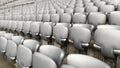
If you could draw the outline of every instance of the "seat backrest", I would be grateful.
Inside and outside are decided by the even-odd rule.
[[[75,13],[72,17],[72,23],[77,23],[82,24],[80,23],[85,24],[86,22],[86,15],[82,13]]]
[[[10,59],[13,59],[11,60],[15,59],[16,55],[17,57],[17,45],[14,41],[10,40],[7,41],[6,51],[5,55]]]
[[[59,14],[51,14],[50,21],[54,23],[58,23],[59,22],[59,18],[60,18]]]
[[[112,12],[109,14],[109,18],[107,19],[109,19],[109,23],[115,25],[120,25],[119,21],[120,22],[119,16],[120,18],[120,12],[118,11],[114,12],[116,11]]]
[[[11,28],[14,32],[15,29],[16,31],[17,25],[19,21],[13,21],[12,24]]]
[[[79,49],[83,50],[82,44],[89,44],[91,37],[91,31],[87,28],[76,26],[74,26],[70,28],[69,34],[69,38],[72,42],[73,41],[74,46],[78,48]]]
[[[94,6],[87,6],[86,9],[87,14],[88,13],[93,12],[98,12],[98,7]]]
[[[4,34],[4,36],[7,40],[11,40],[13,36],[13,34],[11,33],[8,33]]]
[[[107,13],[109,13],[115,10],[115,7],[112,5],[104,5],[100,7],[100,12]]]
[[[51,22],[46,22],[42,24],[41,25],[40,32],[42,37],[49,38],[50,38],[50,37],[52,34],[52,29],[53,23]]]
[[[4,37],[0,37],[0,50],[1,54],[3,52],[5,52],[7,44],[7,39]]]
[[[32,64],[33,68],[57,68],[57,66],[53,60],[46,56],[40,53],[36,53],[38,52],[34,53],[33,58],[33,63]],[[44,58],[44,59],[43,60],[43,58]]]
[[[23,43],[24,39],[24,37],[20,36],[14,36],[12,37],[12,41],[13,41],[18,45]]]
[[[116,29],[97,29],[95,32],[94,38],[95,40],[95,44],[99,45],[101,48],[101,52],[103,55],[103,56],[111,58],[114,58],[115,56],[114,51],[115,49],[119,50],[120,48],[119,43],[120,45],[119,39],[120,41],[120,36],[119,35],[120,31]]]
[[[55,46],[51,45],[42,45],[39,50],[40,52],[41,53],[49,57],[55,61],[58,66],[62,65],[61,64],[62,59],[63,61],[64,54],[63,50],[62,50],[59,48]],[[52,53],[49,53],[50,52]]]
[[[3,35],[7,33],[4,31],[0,31],[0,37],[3,36],[5,36]]]
[[[76,7],[74,10],[75,13],[84,13],[85,12],[85,8],[81,7]]]
[[[68,27],[65,25],[68,23],[64,24],[65,23],[61,24],[63,23],[58,23],[57,25],[53,27],[53,36],[56,40],[57,41],[59,42],[63,40],[66,40],[68,36]]]
[[[31,39],[26,39],[25,41],[24,39],[23,45],[29,48],[30,50],[34,52],[38,50],[39,44],[39,42],[35,40]]]
[[[23,23],[26,23],[23,21],[19,21],[17,25],[16,31],[17,29],[18,32],[22,31],[23,27]]]
[[[50,14],[43,14],[43,16],[42,21],[45,22],[50,22]]]
[[[25,33],[29,33],[30,32],[30,28],[32,21],[25,21],[27,22],[23,23],[23,32]]]
[[[98,12],[93,12],[89,14],[88,19],[88,23],[94,25],[94,26],[101,25],[106,23],[106,15],[102,13]]]
[[[94,4],[98,7],[102,7],[100,6],[106,5],[106,2],[104,1],[99,1]]]
[[[28,48],[22,45],[20,45],[18,46],[17,57],[17,63],[19,67],[30,67],[32,62],[32,51]]]
[[[67,61],[68,65],[70,65],[76,68],[109,68],[111,67],[107,64],[97,59],[90,56],[78,54],[71,54],[67,56]]]
[[[65,11],[65,13],[73,14],[73,9],[71,8],[66,8]]]
[[[42,21],[42,18],[43,14],[38,14],[37,17],[37,21]]]
[[[40,31],[40,27],[42,23],[43,22],[32,22],[30,28],[30,33],[33,35],[38,35]]]
[[[61,14],[60,17],[60,22],[63,23],[70,23],[71,21],[71,15],[67,13],[63,13],[65,14]]]

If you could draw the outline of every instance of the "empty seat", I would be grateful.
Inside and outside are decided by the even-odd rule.
[[[63,23],[68,23],[68,25],[71,21],[71,15],[67,13],[63,13],[65,14],[61,14],[60,17],[60,22]]]
[[[102,7],[100,6],[106,5],[106,2],[104,1],[99,1],[94,4],[98,7]]]
[[[58,23],[60,18],[59,14],[51,14],[50,21],[54,23]]]
[[[17,26],[17,25],[19,21],[14,21],[11,23],[13,23],[11,27],[11,30],[14,31],[16,30]]]
[[[42,45],[39,50],[40,52],[41,53],[49,57],[54,60],[59,67],[60,67],[62,61],[64,56],[64,52],[59,48],[55,46],[51,45]],[[52,53],[49,53],[50,52]]]
[[[94,25],[94,26],[101,25],[106,23],[106,15],[102,13],[98,12],[91,12],[88,17],[88,23]]]
[[[0,52],[3,53],[5,52],[7,44],[7,39],[4,37],[0,37]]]
[[[25,41],[24,39],[23,45],[27,47],[33,52],[37,51],[39,46],[39,42],[35,40],[31,39],[26,39]]]
[[[94,6],[87,6],[86,9],[87,14],[88,13],[93,12],[98,12],[98,7]]]
[[[42,21],[42,18],[43,14],[38,14],[37,17],[37,21]]]
[[[24,21],[19,21],[17,25],[16,31],[19,32],[21,32],[23,28],[23,25]]]
[[[74,10],[75,13],[84,13],[85,12],[85,8],[81,7],[76,7]]]
[[[68,65],[71,65],[70,68],[110,68],[110,66],[107,64],[97,59],[92,57],[94,57],[86,56],[86,55],[81,55],[81,54],[71,54],[67,56],[67,63]],[[66,67],[62,66],[62,68],[69,68],[68,66],[65,65]],[[72,67],[71,67],[72,66]]]
[[[32,21],[25,21],[27,22],[23,23],[23,33],[26,34],[30,33],[30,28]]]
[[[22,45],[19,45],[18,47],[17,56],[17,60],[18,68],[29,67],[31,66],[32,60],[32,51],[28,48]]]
[[[6,31],[0,31],[0,37],[5,35],[3,34],[6,34]]]
[[[65,11],[65,13],[73,14],[73,9],[71,8],[66,8]]]
[[[64,43],[67,39],[68,35],[68,28],[69,24],[65,23],[57,23],[53,28],[53,37],[57,43],[63,44],[63,41]]]
[[[109,23],[115,25],[120,25],[119,21],[120,22],[119,16],[120,18],[120,12],[118,11],[114,12],[116,11],[112,12],[109,14]]]
[[[72,23],[76,23],[85,24],[86,22],[86,15],[82,13],[75,13],[72,17]]]
[[[20,36],[14,36],[12,37],[12,41],[13,41],[18,45],[23,43],[24,39],[24,37]]]
[[[119,43],[119,39],[120,39],[119,35],[120,31],[115,29],[97,29],[95,32],[95,37],[94,35],[95,41],[95,46],[99,46],[99,50],[100,49],[102,54],[104,57],[113,58],[115,57],[115,54],[119,54],[119,48],[120,50]],[[112,32],[112,33],[111,34],[111,32]],[[101,44],[102,44],[102,45],[101,46]]]
[[[33,57],[33,61],[32,65],[33,67],[31,68],[57,68],[57,66],[53,60],[46,56],[40,53],[36,53],[38,52],[34,53]],[[44,58],[44,59],[43,60],[43,58]]]
[[[43,16],[42,21],[45,22],[50,22],[50,14],[43,14]]]
[[[30,33],[34,36],[39,35],[40,30],[40,26],[42,22],[32,22],[30,28]]]
[[[52,36],[52,32],[53,34],[52,27],[54,24],[55,23],[50,22],[46,22],[42,24],[41,23],[40,35],[42,39],[42,44],[46,44],[44,43],[46,40],[47,43],[52,42],[52,38],[51,40]],[[43,41],[44,41],[44,42],[43,43]]]
[[[13,35],[12,33],[7,33],[5,35],[4,33],[4,37],[8,40],[11,40]]]
[[[115,7],[112,5],[104,5],[100,7],[100,12],[107,13],[109,13],[115,10]]]
[[[70,31],[69,35],[69,39],[72,44],[73,42],[73,46],[74,46],[79,49],[82,50],[84,50],[84,46],[85,48],[87,46],[88,48],[91,37],[91,32],[88,28],[80,26],[74,26],[69,29],[70,30],[69,33]]]
[[[17,52],[17,45],[14,41],[10,40],[7,41],[6,51],[5,55],[6,55],[8,59],[14,60],[16,56]]]

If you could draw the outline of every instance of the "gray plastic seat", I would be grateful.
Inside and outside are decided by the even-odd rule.
[[[17,25],[16,31],[19,32],[21,32],[23,29],[23,23],[26,23],[23,21],[19,21]]]
[[[71,8],[66,8],[65,11],[65,13],[72,14],[73,14],[73,9]]]
[[[32,22],[30,28],[30,33],[35,36],[35,35],[39,35],[40,29],[40,25],[41,27],[42,22]]]
[[[51,22],[46,22],[42,24],[41,23],[41,27],[40,31],[42,39],[46,40],[47,39],[51,37],[52,33],[52,29],[53,23]]]
[[[88,17],[88,23],[94,25],[94,26],[101,25],[106,23],[106,15],[102,13],[98,12],[91,12]]]
[[[94,6],[87,6],[86,9],[87,14],[88,13],[93,12],[98,12],[98,7]]]
[[[7,40],[11,40],[13,36],[13,34],[11,33],[8,33],[4,34],[4,36]]]
[[[23,45],[27,47],[33,52],[37,51],[39,46],[39,42],[35,40],[31,39],[26,39],[25,41],[24,39]]]
[[[53,60],[46,56],[40,53],[36,53],[38,52],[34,53],[33,57],[33,61],[32,65],[33,67],[31,68],[57,68],[57,66]],[[43,58],[44,58],[44,59],[43,60]]]
[[[17,45],[14,41],[10,40],[7,41],[6,51],[5,55],[8,57],[6,58],[10,58],[8,59],[14,60],[17,54]]]
[[[14,31],[15,31],[17,27],[17,23],[20,21],[14,21],[11,23],[13,23],[11,27],[11,30]]]
[[[89,24],[73,24],[72,27],[76,27],[85,28],[89,29],[91,32],[94,28],[94,26]]]
[[[54,23],[58,23],[59,21],[59,14],[51,14],[50,21]]]
[[[94,35],[95,41],[95,45],[93,46],[97,46],[99,47],[96,47],[100,49],[102,54],[103,54],[104,57],[114,58],[115,56],[115,54],[120,54],[119,49],[120,49],[119,45],[119,41],[120,37],[119,35],[120,31],[116,29],[97,29],[95,32],[95,37]]]
[[[97,1],[99,2],[95,2],[95,5],[98,7],[100,7],[107,4],[106,3],[105,1]],[[93,0],[93,1],[94,1],[95,0]]]
[[[32,21],[25,21],[27,22],[23,23],[23,33],[26,33],[24,34],[30,33],[30,28]]]
[[[68,25],[71,21],[71,15],[67,13],[63,13],[65,14],[61,14],[60,17],[60,22],[63,23],[68,23]]]
[[[73,68],[111,68],[109,65],[97,59],[90,56],[78,54],[71,54],[67,56],[67,64],[73,66]],[[67,68],[63,66],[62,68]]]
[[[24,37],[20,36],[14,36],[12,37],[12,41],[13,41],[18,45],[23,43],[24,39]]]
[[[4,37],[0,37],[0,52],[3,53],[5,52],[7,44],[7,39]]]
[[[76,7],[74,10],[75,13],[84,13],[85,12],[85,8],[81,7]]]
[[[50,22],[50,14],[43,14],[43,16],[42,21],[45,22]]]
[[[102,5],[104,6],[100,6],[100,12],[107,13],[109,13],[115,10],[115,7],[112,5]]]
[[[56,41],[57,42],[61,44],[63,43],[61,42],[65,42],[68,36],[68,28],[69,24],[65,23],[58,23],[54,26],[53,27],[53,37]]]
[[[85,46],[86,47],[87,46],[88,48],[91,37],[91,31],[87,28],[76,26],[74,26],[70,28],[69,34],[69,38],[70,42],[74,44],[75,47],[81,50],[84,50],[83,46],[84,47]]]
[[[37,17],[37,21],[42,21],[42,18],[43,14],[38,14]]]
[[[86,22],[86,15],[82,13],[75,13],[72,17],[72,23],[76,23],[85,24]]]
[[[115,25],[120,25],[119,21],[120,22],[119,16],[120,18],[120,11],[113,11],[115,12],[111,12],[109,15],[109,23]]]
[[[6,34],[6,31],[0,31],[0,37],[5,35],[3,34]]]
[[[39,52],[49,57],[55,61],[58,66],[60,66],[64,56],[64,54],[63,50],[62,50],[59,48],[55,46],[51,45],[43,45],[39,48]],[[52,53],[49,53],[50,52]]]
[[[31,66],[32,60],[32,51],[28,48],[22,45],[19,45],[18,47],[17,56],[17,60],[18,68],[22,68],[27,67],[29,68]]]

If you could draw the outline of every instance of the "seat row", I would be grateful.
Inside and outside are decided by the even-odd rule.
[[[8,61],[14,61],[16,64],[17,62],[18,68],[28,67],[26,68],[49,68],[47,67],[52,68],[72,68],[76,67],[85,68],[95,68],[97,67],[102,68],[100,67],[105,68],[109,68],[111,67],[107,64],[95,58],[89,56],[77,54],[72,54],[68,55],[67,60],[67,64],[62,64],[63,61],[62,61],[64,57],[64,51],[57,47],[53,45],[42,45],[40,46],[38,41],[31,39],[25,39],[21,36],[14,36],[14,35],[10,33],[6,33],[5,31],[0,31],[1,36],[0,37],[0,53],[8,59]],[[91,62],[90,64],[88,61],[88,60]],[[87,67],[86,65],[87,63]],[[84,61],[81,61],[82,60]]]

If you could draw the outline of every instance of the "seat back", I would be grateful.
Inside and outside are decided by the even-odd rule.
[[[60,66],[64,56],[64,54],[63,50],[62,50],[59,48],[55,46],[49,45],[42,45],[39,50],[40,52],[41,53],[49,57],[55,61],[58,66]],[[50,52],[52,53],[49,53]]]
[[[38,52],[34,53],[33,58],[33,64],[32,62],[33,68],[57,68],[57,67],[54,61],[48,57],[40,53],[36,53]],[[43,60],[43,58],[44,58],[44,59]]]

